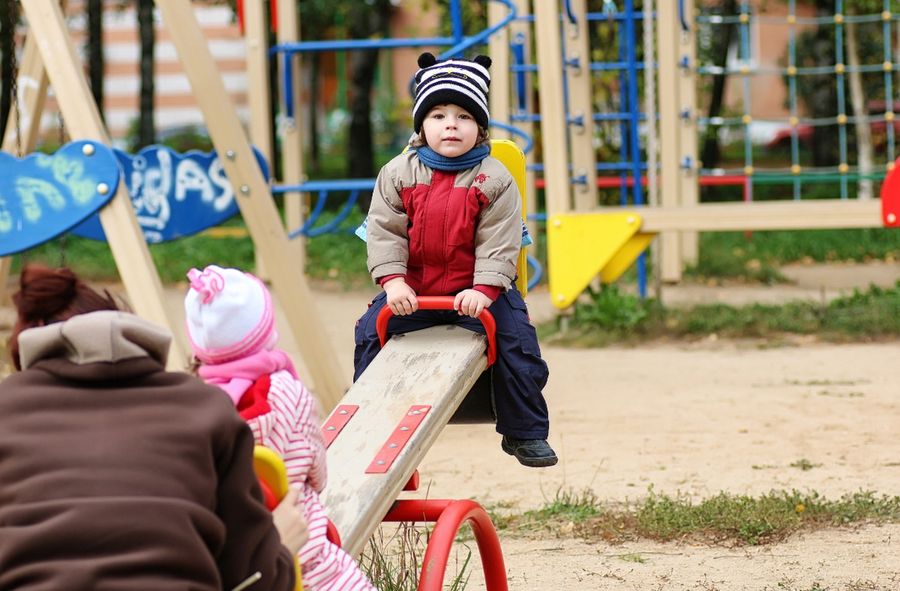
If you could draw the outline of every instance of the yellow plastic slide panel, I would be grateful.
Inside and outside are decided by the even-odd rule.
[[[638,232],[642,222],[641,217],[634,213],[568,213],[552,215],[548,220],[547,230],[548,248],[548,276],[552,303],[561,310],[571,305],[590,283],[596,277],[615,259],[617,270],[629,256],[636,258],[635,247],[630,247],[622,254],[625,247]],[[619,275],[627,266],[618,271]]]

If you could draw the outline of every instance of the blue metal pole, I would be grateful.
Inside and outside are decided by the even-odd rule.
[[[456,45],[460,44],[464,37],[464,31],[462,15],[462,9],[459,0],[452,0],[450,6],[450,13],[452,28],[452,36],[454,39],[454,44]],[[461,52],[454,54],[454,57],[461,57]]]

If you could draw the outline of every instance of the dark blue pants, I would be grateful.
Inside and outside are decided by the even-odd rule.
[[[541,357],[535,330],[529,320],[525,303],[519,292],[513,287],[503,294],[488,308],[496,322],[497,359],[494,366],[493,381],[497,419],[496,432],[518,439],[546,439],[549,431],[549,422],[546,402],[542,394],[549,373],[547,365]],[[376,330],[376,318],[386,302],[386,295],[383,291],[373,300],[368,309],[357,322],[355,332],[354,380],[355,382],[381,349]],[[391,317],[388,326],[389,334],[400,334],[442,324],[454,324],[480,334],[485,332],[480,320],[467,316],[460,316],[456,311],[419,310],[411,315]]]

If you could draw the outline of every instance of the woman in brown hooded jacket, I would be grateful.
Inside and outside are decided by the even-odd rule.
[[[13,297],[18,316],[9,347],[18,372],[0,383],[0,590],[120,589],[141,590],[229,590],[247,581],[249,591],[293,589],[294,582],[293,551],[283,547],[252,471],[253,435],[226,398],[193,376],[165,371],[170,334],[130,313],[118,311],[112,296],[95,292],[66,269],[53,270],[32,265],[22,270],[20,291]],[[285,542],[292,546],[299,541],[287,533]]]

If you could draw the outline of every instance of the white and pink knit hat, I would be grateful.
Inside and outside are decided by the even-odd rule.
[[[274,312],[270,293],[263,283],[255,276],[237,269],[209,265],[202,272],[194,268],[189,271],[190,288],[184,300],[188,333],[195,356],[202,362],[212,364],[225,362],[244,357],[264,349],[271,340],[277,338],[274,325]]]

